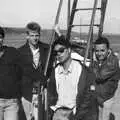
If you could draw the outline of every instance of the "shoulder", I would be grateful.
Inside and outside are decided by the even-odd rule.
[[[10,52],[14,53],[18,52],[17,48],[5,46],[5,50],[10,53]]]
[[[44,43],[39,41],[38,45],[39,43],[39,47],[41,47],[45,49],[48,49],[49,48],[49,44]]]
[[[107,62],[108,65],[113,65],[111,66],[118,64],[119,64],[119,60],[117,56],[113,54],[115,53],[112,52],[109,56]]]
[[[11,47],[6,46],[5,49],[5,54],[7,58],[8,56],[9,60],[7,61],[10,61],[16,59],[20,57],[19,50],[18,52],[17,48]]]
[[[84,65],[81,61],[77,59],[72,59],[75,61],[81,66],[82,66],[82,70],[86,71],[87,72],[91,72],[91,71],[88,66]]]
[[[25,44],[19,47],[18,50],[19,51],[21,51],[27,48],[27,47],[28,46],[26,42]]]

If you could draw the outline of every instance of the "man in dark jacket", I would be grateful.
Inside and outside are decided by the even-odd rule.
[[[92,96],[92,81],[96,80],[95,79],[95,77],[93,73],[88,70],[85,66],[80,63],[80,61],[76,60],[71,58],[71,50],[70,43],[67,41],[66,41],[64,36],[60,36],[54,43],[54,45],[53,52],[56,57],[58,63],[52,73],[51,78],[48,84],[48,101],[50,109],[53,111],[53,115],[52,119],[55,120],[63,120],[72,119],[72,118],[76,120],[96,120],[98,116],[94,116],[93,106],[95,106],[97,105],[93,102],[94,100]]]
[[[117,88],[118,81],[120,78],[119,73],[120,71],[117,57],[115,56],[109,46],[109,42],[107,38],[101,37],[97,39],[94,44],[94,48],[95,52],[92,65],[91,66],[92,69],[96,76],[95,84],[95,88],[96,96],[99,106],[99,120],[109,120],[110,111],[113,101],[112,97],[113,97],[115,92]]]
[[[30,118],[35,117],[36,120],[38,116],[37,113],[38,112],[37,109],[35,106],[38,106],[37,104],[38,100],[37,95],[36,93],[34,94],[31,92],[37,92],[39,86],[40,87],[43,83],[44,85],[44,74],[43,76],[45,64],[48,50],[48,45],[41,42],[40,41],[41,28],[38,23],[32,22],[31,22],[27,24],[26,29],[26,37],[27,41],[26,41],[25,45],[21,46],[19,49],[20,55],[21,53],[23,70],[22,87],[22,101],[25,113],[26,114],[27,120],[32,119]],[[33,103],[35,105],[34,107],[36,108],[36,112],[34,113]]]
[[[21,95],[20,87],[22,74],[22,70],[20,66],[20,55],[16,48],[5,46],[3,44],[4,41],[3,40],[5,36],[5,34],[3,28],[0,27],[0,120],[18,120],[19,103]]]

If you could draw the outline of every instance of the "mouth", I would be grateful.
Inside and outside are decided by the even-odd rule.
[[[57,56],[57,60],[61,61],[62,60],[62,56]]]

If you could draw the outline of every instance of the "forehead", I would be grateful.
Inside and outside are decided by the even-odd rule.
[[[67,48],[65,46],[60,44],[56,44],[54,48],[56,50],[60,49],[61,48]]]
[[[0,34],[0,38],[3,38],[2,34]]]
[[[96,51],[97,50],[107,49],[107,45],[105,44],[96,44],[95,47]]]
[[[39,35],[40,33],[36,31],[29,30],[28,33],[30,35]]]

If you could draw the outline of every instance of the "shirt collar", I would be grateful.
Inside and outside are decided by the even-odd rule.
[[[63,73],[71,73],[73,68],[73,61],[71,61],[71,63],[67,71],[68,72],[65,72],[65,71],[62,65],[59,65],[58,69],[58,73],[61,74]]]

